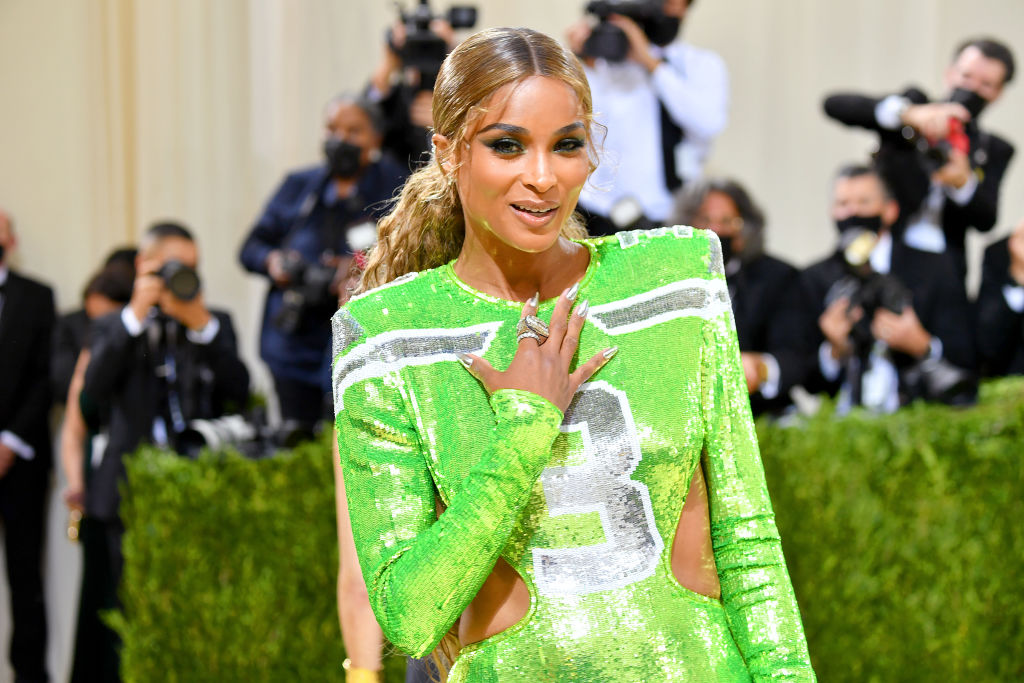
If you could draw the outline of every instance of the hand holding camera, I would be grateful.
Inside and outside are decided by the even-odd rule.
[[[284,288],[291,284],[290,272],[285,266],[284,252],[278,248],[270,252],[266,259],[266,266],[268,275],[278,287]]]
[[[901,116],[901,121],[905,124],[910,126],[922,135],[934,141],[947,138],[950,133],[950,119],[956,119],[962,122],[967,122],[971,117],[969,112],[962,104],[955,102],[936,102],[934,103],[911,105],[904,110]]]
[[[193,330],[201,329],[208,323],[212,316],[204,305],[200,290],[200,281],[194,269],[176,260],[161,261],[156,259],[149,259],[141,262],[138,267],[132,295],[129,305],[137,320],[144,321],[153,307],[157,306],[166,314]]]
[[[853,351],[853,346],[850,338],[854,325],[860,321],[864,314],[863,309],[858,306],[850,308],[850,298],[843,296],[830,303],[819,318],[819,327],[831,347],[831,355],[836,360],[842,360],[850,356]]]
[[[631,18],[616,14],[610,16],[608,20],[610,24],[621,30],[628,40],[628,50],[625,57],[640,64],[646,68],[648,72],[652,72],[660,64],[660,60],[653,55],[650,50],[651,42],[641,26]]]
[[[931,340],[931,336],[924,328],[915,312],[911,306],[907,306],[898,314],[882,307],[877,309],[871,323],[871,331],[873,336],[895,351],[902,352],[916,358],[923,358],[929,351]]]
[[[971,169],[967,154],[956,147],[952,147],[948,152],[948,161],[934,172],[931,177],[933,181],[946,186],[958,189],[964,186],[969,180]]]
[[[567,38],[571,49],[577,54],[587,58],[602,58],[614,62],[630,59],[642,64],[651,72],[660,62],[650,53],[650,44],[666,46],[676,38],[688,3],[670,2],[663,0],[591,0],[586,6],[586,12],[599,20],[592,28],[586,23],[580,23],[570,28]]]

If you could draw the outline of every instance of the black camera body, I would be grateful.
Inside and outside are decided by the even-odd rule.
[[[330,290],[336,274],[336,268],[322,263],[308,262],[296,251],[288,251],[283,254],[282,265],[290,283],[283,293],[283,305],[273,319],[275,326],[289,334],[296,333],[306,311],[320,308],[333,310],[336,306],[337,296]]]
[[[405,43],[400,49],[395,47],[389,32],[388,43],[399,56],[405,66],[413,69],[420,74],[418,88],[424,90],[432,90],[441,65],[447,55],[448,47],[444,39],[430,29],[430,23],[435,19],[446,20],[454,29],[474,27],[477,20],[477,7],[453,5],[445,14],[434,15],[427,0],[420,0],[419,4],[410,13],[400,9],[400,18],[406,29]]]
[[[177,260],[167,260],[155,274],[164,281],[165,286],[173,296],[182,301],[192,301],[198,294],[202,285],[196,270]]]
[[[609,61],[617,62],[625,59],[629,49],[629,41],[622,30],[608,21],[609,16],[615,14],[627,17],[636,22],[654,43],[664,44],[659,38],[658,24],[666,19],[662,0],[592,0],[585,6],[585,11],[600,19],[583,45],[583,55],[587,57],[603,58]]]
[[[848,298],[850,308],[861,307],[864,314],[851,329],[850,338],[854,351],[853,356],[862,360],[858,368],[863,369],[863,362],[870,354],[875,340],[870,328],[876,311],[886,309],[898,315],[907,307],[912,305],[912,293],[900,280],[891,275],[875,272],[866,264],[856,264],[846,261],[849,273],[833,285],[826,298],[826,305],[842,297]],[[904,401],[919,399],[942,402],[953,405],[969,405],[977,400],[977,379],[973,374],[956,366],[944,359],[928,357],[908,365],[898,366]],[[859,387],[853,395],[860,396]]]
[[[839,298],[847,298],[851,309],[859,307],[865,312],[862,317],[851,329],[850,336],[854,349],[854,355],[866,357],[875,341],[870,329],[875,312],[880,309],[886,309],[898,315],[902,313],[905,307],[911,305],[911,293],[899,280],[892,276],[871,271],[865,273],[859,270],[839,280],[830,290],[826,299],[826,306]]]
[[[968,151],[969,146],[965,137],[963,137],[962,129],[952,129],[948,137],[935,140],[930,140],[909,126],[904,126],[901,133],[904,138],[916,151],[922,169],[928,176],[949,163],[952,150],[956,147]]]
[[[317,438],[321,428],[320,424],[286,420],[276,428],[269,426],[264,408],[256,408],[244,414],[229,414],[214,418],[190,420],[186,429],[176,438],[175,450],[181,455],[192,458],[198,457],[204,450],[221,451],[232,449],[249,458],[260,458],[272,456],[282,449],[292,449],[300,444]]]

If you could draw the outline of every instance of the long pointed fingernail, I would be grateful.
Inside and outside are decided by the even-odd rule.
[[[456,355],[458,360],[462,363],[465,368],[470,368],[472,364],[474,359],[465,353],[457,353]]]
[[[565,292],[565,297],[570,301],[575,300],[579,290],[580,284],[581,283],[577,282]]]
[[[586,316],[588,312],[589,308],[589,300],[584,300],[576,309],[576,315],[582,318]]]
[[[526,302],[528,306],[537,307],[539,300],[539,290]]]
[[[602,356],[607,360],[612,358],[618,351],[618,347],[614,346],[607,349],[602,352]]]

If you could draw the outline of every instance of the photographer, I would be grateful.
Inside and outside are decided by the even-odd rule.
[[[918,88],[909,88],[902,93],[880,98],[848,93],[829,96],[824,103],[825,114],[842,123],[877,131],[880,137],[875,163],[893,190],[900,205],[902,240],[912,247],[938,253],[951,252],[961,281],[966,276],[965,236],[969,226],[984,233],[996,224],[1000,185],[1014,149],[1010,143],[981,129],[978,120],[982,110],[999,98],[1005,85],[1012,80],[1015,68],[1012,53],[1005,45],[990,39],[971,39],[960,46],[945,73],[944,83],[949,92],[945,101],[930,102]]]
[[[433,86],[440,63],[455,43],[454,29],[448,20],[428,17],[426,27],[419,26],[414,17],[404,17],[390,28],[381,59],[374,71],[365,91],[366,98],[379,105],[384,118],[382,149],[400,163],[414,169],[429,160],[432,114]],[[429,41],[423,55],[409,54],[416,46]],[[411,31],[413,35],[412,43],[407,41]]]
[[[105,541],[110,565],[103,595],[114,595],[122,571],[121,539],[124,528],[119,516],[120,492],[125,476],[124,457],[146,442],[175,449],[190,420],[216,417],[243,409],[248,398],[249,374],[236,351],[236,338],[229,314],[206,308],[196,269],[199,253],[190,231],[175,223],[159,223],[148,229],[142,238],[136,262],[136,274],[129,304],[120,310],[93,320],[90,331],[89,360],[80,396],[81,411],[90,429],[95,429],[101,415],[107,414],[109,440],[103,455],[93,454],[87,479],[85,502],[86,516],[93,521],[92,527]]]
[[[721,244],[725,273],[737,331],[742,365],[754,416],[782,413],[791,403],[789,396],[791,388],[802,383],[807,370],[807,334],[803,327],[803,314],[798,283],[799,273],[791,264],[765,253],[765,215],[748,192],[737,181],[725,179],[703,179],[693,183],[680,193],[672,222],[711,230],[717,234]]]
[[[290,173],[275,192],[241,247],[239,260],[248,271],[267,276],[270,281],[262,321],[260,352],[272,375],[283,419],[311,426],[329,415],[329,375],[330,317],[337,308],[339,282],[347,272],[352,252],[368,247],[375,237],[375,221],[407,174],[400,165],[381,153],[382,120],[377,106],[362,98],[344,95],[332,99],[325,108],[324,164]]]
[[[891,412],[915,398],[958,403],[973,401],[975,386],[969,371],[975,366],[969,306],[950,255],[924,252],[894,240],[891,228],[898,219],[899,207],[877,170],[855,165],[842,168],[834,182],[831,213],[840,239],[836,252],[801,273],[801,286],[808,308],[807,319],[816,321],[817,364],[806,385],[809,390],[840,391],[839,411],[858,405],[880,412]]]
[[[665,224],[673,208],[672,191],[700,175],[714,138],[726,127],[729,93],[727,68],[719,55],[676,39],[686,13],[693,5],[693,0],[620,0],[590,2],[587,6],[590,16],[571,26],[566,36],[570,48],[582,59],[592,91],[596,120],[608,130],[603,143],[604,159],[583,190],[578,207],[586,217],[591,235],[607,234],[625,228]]]

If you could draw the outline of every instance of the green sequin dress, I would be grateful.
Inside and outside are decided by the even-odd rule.
[[[545,399],[528,392],[502,389],[489,396],[456,359],[460,351],[481,355],[501,370],[515,354],[520,303],[492,298],[461,283],[450,265],[402,277],[353,299],[335,315],[333,384],[341,453],[355,542],[374,613],[390,641],[415,657],[429,653],[467,607],[501,556],[523,577],[532,599],[527,615],[513,627],[463,649],[450,672],[451,682],[567,681],[814,681],[804,635],[766,488],[751,418],[717,238],[711,233],[680,226],[583,241],[592,255],[578,298],[590,300],[590,312],[580,339],[580,359],[616,344],[619,354],[579,389],[565,415]],[[671,570],[672,541],[689,486],[702,455],[709,496],[712,544],[722,590],[721,601],[691,591],[678,584]],[[549,320],[555,301],[541,302],[539,316]],[[437,496],[446,509],[438,518]]]

